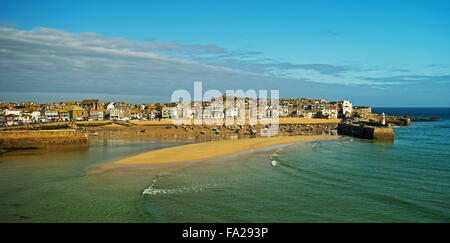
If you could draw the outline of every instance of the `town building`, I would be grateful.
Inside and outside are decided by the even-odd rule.
[[[52,122],[59,121],[60,117],[59,119],[59,112],[56,110],[46,110],[43,115],[46,119],[48,122]]]
[[[60,121],[70,121],[70,115],[68,110],[64,109],[60,109],[58,110]]]
[[[96,120],[100,121],[104,119],[104,114],[103,110],[97,110],[93,109],[88,111],[90,112],[89,113],[88,120]]]
[[[81,107],[87,110],[102,111],[103,111],[103,102],[101,100],[97,99],[87,99],[89,100],[84,100],[80,103],[80,107]]]
[[[72,121],[81,121],[86,119],[88,115],[88,111],[83,108],[79,106],[75,105],[71,105],[66,108],[66,109],[69,113],[69,116]]]
[[[340,107],[340,113],[346,117],[351,117],[353,109],[352,104],[350,101],[346,100],[341,100],[343,101],[339,101],[338,103]]]

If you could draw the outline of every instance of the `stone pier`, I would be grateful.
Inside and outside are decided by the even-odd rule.
[[[0,148],[5,149],[18,148],[16,149],[25,148],[36,148],[45,147],[51,145],[83,145],[88,146],[88,136],[87,132],[75,129],[60,129],[58,130],[32,130],[22,131],[18,130],[10,131],[0,131]]]
[[[338,133],[344,135],[350,136],[358,138],[378,140],[394,140],[394,132],[393,128],[389,127],[382,127],[366,125],[358,125],[342,123],[338,124]]]

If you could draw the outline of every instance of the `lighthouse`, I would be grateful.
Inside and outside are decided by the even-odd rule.
[[[384,126],[386,124],[385,119],[385,114],[383,111],[382,115],[382,119],[381,124]]]

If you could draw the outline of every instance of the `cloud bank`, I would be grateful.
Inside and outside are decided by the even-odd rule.
[[[386,89],[403,85],[420,85],[426,82],[433,82],[440,85],[448,85],[448,74],[432,75],[381,75],[377,74],[369,76],[361,68],[348,65],[338,65],[323,63],[304,63],[300,64],[266,58],[261,52],[250,50],[231,50],[212,44],[186,44],[170,42],[160,42],[153,38],[134,41],[124,38],[111,38],[95,33],[72,33],[62,30],[37,27],[32,30],[21,30],[4,26],[0,31],[0,78],[1,92],[45,92],[100,93],[138,95],[145,97],[167,97],[166,101],[175,89],[192,89],[193,81],[203,81],[204,89],[218,89],[222,91],[229,89],[279,89],[282,97],[292,97],[354,98],[368,104],[365,99],[381,94],[377,90],[383,90],[384,94],[395,95],[395,91]]]

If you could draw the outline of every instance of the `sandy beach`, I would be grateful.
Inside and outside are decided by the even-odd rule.
[[[283,144],[287,144],[304,141],[323,139],[336,138],[336,136],[324,135],[320,135],[316,136],[287,136],[254,138],[231,140],[225,140],[191,144],[146,152],[123,159],[113,162],[113,164],[151,164],[175,162],[199,160],[228,155],[254,149]]]

